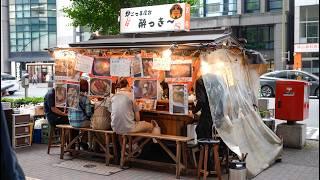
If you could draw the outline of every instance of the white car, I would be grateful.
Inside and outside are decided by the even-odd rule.
[[[7,88],[7,92],[11,95],[13,95],[15,92],[20,90],[20,85],[18,84],[20,84],[18,80],[15,79],[17,78],[9,74],[5,73],[1,73],[1,84],[13,84],[13,86],[8,89]]]

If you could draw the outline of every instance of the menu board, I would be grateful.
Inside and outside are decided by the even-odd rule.
[[[79,54],[77,54],[76,59],[76,61],[75,70],[86,73],[91,73],[94,58],[92,57],[87,56]]]
[[[60,84],[56,83],[55,86],[55,106],[58,107],[65,107],[66,105],[67,89],[67,85],[65,84]]]
[[[67,84],[67,108],[75,109],[79,109],[80,92],[80,85],[78,84]]]
[[[172,58],[153,58],[153,64],[152,69],[159,70],[161,70],[170,71],[171,59]]]
[[[131,75],[131,62],[128,58],[116,57],[111,57],[110,62],[111,64],[110,68],[110,72],[111,76],[128,77],[132,76]]]
[[[188,94],[187,85],[185,84],[169,84],[169,111],[171,114],[176,113],[188,114]]]
[[[95,77],[90,79],[90,95],[99,96],[109,97],[111,93],[112,87],[112,83],[111,79],[107,78],[97,77]]]

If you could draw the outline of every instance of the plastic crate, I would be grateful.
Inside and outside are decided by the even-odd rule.
[[[37,144],[41,144],[42,143],[41,138],[42,140],[41,135],[42,137],[42,132],[41,131],[43,130],[39,129],[34,129],[33,132],[33,141],[32,142]]]
[[[46,144],[48,143],[49,129],[49,124],[42,124],[41,127],[41,143]]]

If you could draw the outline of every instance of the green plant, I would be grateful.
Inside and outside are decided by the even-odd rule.
[[[26,98],[20,98],[16,99],[10,98],[1,98],[1,102],[10,102],[12,107],[15,108],[17,108],[21,106],[22,105],[26,105],[31,104],[36,105],[36,104],[44,102],[44,98],[42,97],[28,97]]]

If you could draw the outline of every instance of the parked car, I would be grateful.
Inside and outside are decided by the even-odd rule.
[[[20,88],[19,81],[15,79],[17,78],[9,74],[5,73],[1,73],[1,84],[13,84],[13,86],[8,89],[7,88],[7,92],[11,95],[13,95],[17,90],[18,92]]]
[[[280,71],[275,71],[264,74],[260,77],[260,92],[262,97],[274,97],[275,95],[275,85],[276,80],[283,79],[298,80],[298,79],[306,81],[310,83],[311,83],[310,88],[310,96],[317,96],[319,99],[319,77],[315,75],[311,74],[307,72],[296,70],[282,70]]]

